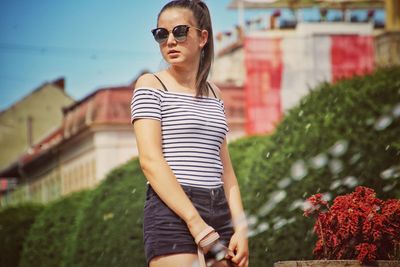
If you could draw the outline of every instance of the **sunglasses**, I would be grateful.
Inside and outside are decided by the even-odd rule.
[[[199,31],[203,31],[200,29],[192,26],[184,25],[177,25],[171,31],[174,37],[177,42],[182,42],[186,40],[188,34],[189,28],[193,28]],[[165,28],[156,28],[152,30],[151,31],[155,40],[160,44],[164,43],[168,38],[170,32]]]

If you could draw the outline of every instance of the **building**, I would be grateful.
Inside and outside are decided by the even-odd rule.
[[[236,104],[243,110],[242,125],[242,135],[261,134],[272,133],[286,112],[297,104],[310,90],[323,82],[333,82],[357,74],[362,74],[370,72],[376,67],[384,56],[393,62],[393,57],[388,56],[388,49],[398,51],[398,45],[392,40],[398,40],[398,33],[383,34],[385,25],[383,21],[375,19],[374,14],[376,10],[384,8],[383,1],[372,3],[365,3],[348,1],[345,5],[337,6],[337,3],[320,1],[320,3],[309,1],[260,1],[232,0],[229,8],[246,9],[269,9],[265,16],[261,16],[251,20],[247,20],[243,32],[236,26],[236,33],[224,32],[217,34],[217,40],[224,36],[235,36],[235,40],[219,52],[215,60],[211,78],[222,88],[227,88],[235,86],[237,92],[242,91],[241,95],[242,101]],[[301,9],[319,6],[320,20],[307,20],[301,17]],[[287,8],[293,12],[292,20],[281,16],[280,8]],[[341,10],[341,15],[337,17],[328,16],[329,12]],[[364,9],[365,17],[352,11]],[[238,108],[226,105],[228,110]],[[235,90],[226,90],[228,95]],[[398,19],[398,12],[392,16]],[[395,5],[398,1],[389,0]]]
[[[33,146],[29,152],[23,155],[6,169],[1,171],[0,176],[5,177],[17,177],[17,188],[11,192],[1,194],[1,205],[4,206],[27,201],[40,202],[45,203],[57,199],[61,196],[86,188],[91,188],[98,184],[110,170],[125,162],[137,154],[132,126],[130,124],[130,113],[129,109],[132,92],[130,85],[125,87],[105,88],[97,90],[83,99],[67,107],[62,110],[62,122],[48,135]]]
[[[5,168],[21,155],[29,150],[32,146],[59,126],[62,120],[62,108],[75,102],[65,91],[64,86],[65,80],[61,78],[51,82],[46,82],[35,89],[29,94],[6,109],[0,112],[0,145],[1,149],[0,160],[0,170]]]

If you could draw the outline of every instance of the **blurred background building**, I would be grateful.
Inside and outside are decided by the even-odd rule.
[[[230,130],[227,141],[231,141],[246,135],[271,133],[287,111],[296,104],[308,91],[322,82],[332,82],[357,74],[369,73],[377,67],[400,64],[400,0],[372,1],[344,0],[337,1],[327,0],[288,0],[284,1],[234,0],[228,7],[238,10],[238,24],[233,31],[216,33],[215,39],[223,46],[216,54],[210,78],[221,88]],[[0,114],[0,144],[2,151],[0,159],[0,199],[1,207],[17,204],[25,201],[48,202],[75,191],[96,186],[110,170],[138,155],[132,126],[130,122],[130,104],[134,82],[125,86],[101,88],[76,102],[64,92],[64,78],[44,84]],[[266,15],[243,22],[243,12],[248,9],[265,10]],[[317,20],[304,18],[301,10],[311,7],[318,8],[320,16]],[[375,13],[384,9],[386,21],[376,20]],[[291,18],[283,17],[282,12],[291,12]]]

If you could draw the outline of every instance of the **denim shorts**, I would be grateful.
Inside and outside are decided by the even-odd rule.
[[[157,256],[180,253],[193,253],[197,254],[197,246],[185,222],[164,203],[155,192],[150,185],[148,185],[144,210],[143,233],[145,254],[148,267],[151,259]],[[223,186],[212,189],[202,188],[182,185],[183,190],[194,205],[205,222],[212,227],[219,233],[221,242],[228,247],[230,239],[233,234],[233,230],[230,210],[225,196]]]

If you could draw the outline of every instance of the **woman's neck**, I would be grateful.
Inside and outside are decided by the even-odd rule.
[[[186,88],[190,89],[194,91],[196,90],[196,79],[198,67],[195,68],[191,67],[171,66],[167,69],[167,71],[176,81],[178,83],[182,86]]]

